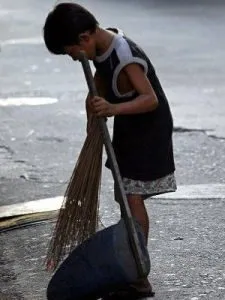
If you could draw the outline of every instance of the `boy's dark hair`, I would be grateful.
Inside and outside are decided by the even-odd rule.
[[[56,6],[47,16],[43,30],[45,44],[49,51],[55,54],[65,54],[64,49],[65,46],[70,46],[75,44],[79,44],[79,35],[86,31],[93,33],[96,29],[98,25],[98,22],[94,16],[87,10],[81,6],[77,4],[73,3],[61,3]]]

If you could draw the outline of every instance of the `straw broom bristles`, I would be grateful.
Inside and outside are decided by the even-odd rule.
[[[95,117],[92,117],[91,124],[91,130],[87,136],[77,161],[64,196],[64,200],[61,208],[59,212],[58,218],[49,247],[47,255],[47,269],[51,270],[55,269],[64,256],[69,253],[78,245],[95,233],[98,225],[99,199],[99,195],[101,179],[103,144],[103,140],[98,121]]]

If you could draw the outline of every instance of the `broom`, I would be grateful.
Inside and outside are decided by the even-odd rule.
[[[103,141],[97,117],[91,116],[90,125],[91,130],[89,131],[79,156],[71,177],[65,193],[63,203],[60,209],[55,228],[49,246],[46,262],[47,269],[53,271],[62,259],[74,249],[74,247],[80,244],[96,232],[99,220],[98,216],[99,210],[99,199],[102,165]]]

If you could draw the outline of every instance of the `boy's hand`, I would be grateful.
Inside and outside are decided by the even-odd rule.
[[[99,97],[95,97],[91,99],[91,104],[92,110],[95,115],[99,117],[110,117],[114,115],[115,115],[116,111],[115,112],[116,105],[110,103],[103,98]]]

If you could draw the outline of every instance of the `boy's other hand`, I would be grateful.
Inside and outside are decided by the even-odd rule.
[[[99,117],[110,117],[116,114],[115,107],[116,109],[116,105],[110,103],[103,98],[101,97],[96,96],[91,99],[91,107],[94,114]]]

